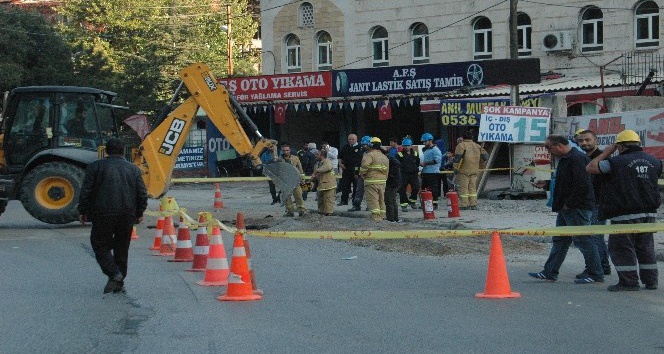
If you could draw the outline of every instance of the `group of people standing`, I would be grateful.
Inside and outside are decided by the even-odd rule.
[[[556,226],[572,226],[603,225],[608,219],[614,224],[654,223],[661,200],[657,182],[662,172],[662,164],[659,159],[643,151],[639,135],[631,130],[624,130],[616,136],[616,143],[607,147],[604,151],[597,148],[597,136],[593,131],[581,129],[575,133],[575,143],[560,135],[549,135],[545,141],[545,148],[559,160],[550,181],[535,181],[534,186],[551,191],[548,204],[557,215]],[[602,235],[567,236],[554,236],[551,250],[543,271],[528,273],[532,277],[543,280],[556,281],[570,245],[574,243],[584,256],[585,269],[576,275],[575,284],[585,284],[605,281],[605,275],[611,275],[609,256],[618,275],[618,283],[608,287],[608,291],[635,291],[640,289],[639,281],[650,291],[658,288],[658,275],[653,233],[609,234],[608,249]]]

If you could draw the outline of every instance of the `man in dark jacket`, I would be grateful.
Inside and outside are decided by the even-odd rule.
[[[555,180],[552,190],[548,181],[536,181],[536,187],[549,189],[553,196],[552,211],[558,213],[555,226],[581,226],[590,225],[592,210],[595,202],[591,178],[585,169],[589,159],[585,154],[571,147],[567,138],[560,135],[549,135],[545,141],[545,148],[559,160],[554,176]],[[528,273],[532,277],[543,280],[556,281],[558,277],[560,268],[565,259],[569,247],[573,242],[583,255],[585,262],[587,276],[574,281],[578,284],[584,284],[604,281],[604,274],[595,244],[589,235],[567,237],[563,236],[552,236],[552,247],[543,271]]]
[[[394,156],[389,155],[389,151],[387,154],[389,160],[388,177],[386,183],[384,198],[386,207],[386,220],[392,222],[399,223],[400,221],[398,216],[399,204],[397,201],[398,192],[401,187],[401,165],[398,159]]]
[[[84,225],[87,221],[92,222],[91,243],[97,261],[103,273],[108,277],[108,281],[104,289],[104,293],[124,293],[124,280],[127,275],[128,253],[133,225],[142,221],[143,213],[147,206],[147,192],[142,178],[140,169],[123,158],[124,149],[123,142],[117,138],[110,138],[106,145],[107,158],[89,164],[86,171],[78,203],[79,219]]]
[[[400,161],[402,182],[399,192],[400,196],[400,204],[402,208],[402,211],[407,212],[409,204],[413,209],[416,208],[417,198],[420,189],[419,172],[420,159],[416,148],[412,148],[413,142],[410,137],[405,137],[402,142],[403,149],[401,152],[397,152],[397,159]],[[407,186],[410,185],[411,191],[409,199],[407,192]]]
[[[586,170],[592,174],[600,174],[605,177],[602,181],[602,194],[599,205],[599,220],[611,219],[611,224],[626,224],[655,223],[657,219],[657,210],[662,202],[658,187],[658,179],[662,172],[662,162],[654,156],[644,152],[640,145],[641,138],[634,130],[626,130],[616,135],[616,144],[609,146],[586,166]],[[647,290],[655,290],[658,286],[658,273],[653,232],[648,233],[610,234],[608,248],[610,256],[619,278],[619,282],[606,288],[610,291],[635,291],[640,289],[639,279]],[[619,155],[610,157],[617,150]]]

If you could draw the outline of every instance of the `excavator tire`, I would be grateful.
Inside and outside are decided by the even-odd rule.
[[[38,166],[28,173],[24,179],[20,193],[20,199],[24,207],[30,215],[43,222],[51,224],[65,224],[78,219],[77,205],[85,170],[74,165],[62,162],[51,162]]]

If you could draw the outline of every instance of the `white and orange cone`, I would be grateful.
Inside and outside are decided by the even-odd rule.
[[[251,277],[247,261],[246,252],[243,239],[243,235],[238,231],[235,236],[231,266],[231,272],[229,276],[227,290],[226,294],[217,297],[218,300],[223,301],[251,301],[260,300],[263,298],[262,294],[258,294],[253,290]]]
[[[197,233],[195,244],[193,250],[193,261],[192,268],[185,270],[192,272],[203,272],[206,270],[209,251],[209,242],[207,234],[207,229],[205,216],[201,215],[199,218],[199,227]]]
[[[220,209],[224,207],[222,199],[222,197],[220,189],[220,184],[218,183],[215,184],[215,189],[214,202],[213,207],[216,209]]]
[[[162,235],[161,241],[160,248],[158,253],[152,254],[155,256],[171,256],[175,255],[176,238],[175,231],[171,216],[166,216],[164,220],[164,229]]]
[[[230,271],[220,230],[218,227],[213,227],[212,235],[209,246],[209,251],[204,279],[202,281],[198,281],[197,284],[203,286],[223,286],[228,284],[228,278]]]
[[[161,240],[163,232],[164,220],[164,216],[162,215],[160,216],[159,216],[157,221],[154,239],[153,244],[154,245],[148,249],[152,250],[159,250],[161,245]],[[160,204],[159,209],[160,213],[162,211],[162,207]]]
[[[190,231],[187,225],[185,224],[184,217],[180,215],[180,220],[178,230],[177,242],[174,257],[175,258],[167,260],[170,262],[192,262],[194,257],[193,254],[193,250],[190,235]]]

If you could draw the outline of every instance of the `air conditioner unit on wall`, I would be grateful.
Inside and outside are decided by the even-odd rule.
[[[542,43],[545,51],[549,52],[571,50],[573,43],[573,31],[555,31],[553,32],[549,32],[544,34]]]

